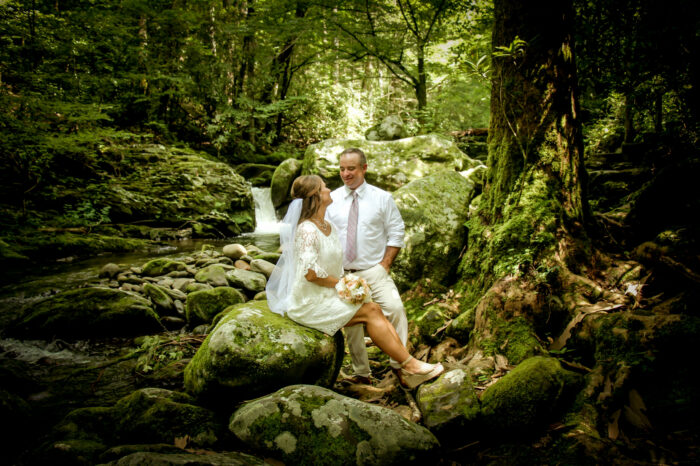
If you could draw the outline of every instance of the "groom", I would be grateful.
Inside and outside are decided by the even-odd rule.
[[[341,243],[344,248],[344,270],[365,279],[371,288],[372,299],[381,306],[383,313],[396,329],[402,343],[406,345],[408,329],[407,318],[398,290],[389,273],[393,261],[403,245],[404,224],[395,202],[389,193],[367,183],[364,178],[368,168],[366,157],[362,150],[355,148],[350,148],[343,151],[339,157],[340,175],[344,185],[331,193],[333,202],[327,209],[327,218],[337,226]],[[364,327],[360,325],[344,328],[352,361],[354,374],[348,381],[352,383],[370,383],[371,372],[364,337]],[[396,361],[390,360],[391,368],[398,369],[401,365]]]

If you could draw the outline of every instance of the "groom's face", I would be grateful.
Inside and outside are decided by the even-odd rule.
[[[350,189],[356,189],[364,182],[367,169],[367,165],[361,165],[359,154],[353,153],[350,153],[340,156],[340,176],[346,186]]]

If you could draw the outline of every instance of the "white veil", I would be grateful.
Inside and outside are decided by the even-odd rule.
[[[274,312],[284,316],[288,306],[288,299],[291,293],[296,267],[295,261],[294,238],[301,212],[302,204],[302,199],[295,199],[289,206],[286,214],[280,226],[280,245],[282,249],[282,254],[277,263],[266,285],[266,292],[269,308]]]

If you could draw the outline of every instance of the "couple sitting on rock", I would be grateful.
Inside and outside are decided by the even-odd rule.
[[[404,387],[413,388],[440,375],[445,370],[441,364],[427,364],[412,357],[405,347],[408,326],[405,311],[397,289],[389,274],[390,266],[403,244],[404,226],[401,216],[390,194],[365,182],[367,163],[365,154],[358,148],[344,150],[340,156],[340,174],[345,186],[331,192],[320,177],[314,175],[302,176],[295,180],[292,187],[292,200],[279,232],[283,252],[268,282],[266,294],[271,311],[287,316],[298,323],[332,335],[344,326],[355,374],[352,380],[369,384],[371,374],[364,339],[364,324],[373,342],[391,358],[390,364]],[[343,277],[344,271],[350,274]]]

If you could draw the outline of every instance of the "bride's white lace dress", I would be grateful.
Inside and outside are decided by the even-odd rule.
[[[331,225],[331,233],[326,237],[312,221],[303,221],[298,225],[294,240],[294,247],[296,267],[289,303],[286,313],[288,317],[298,323],[321,331],[329,335],[333,335],[353,317],[361,305],[348,303],[340,299],[335,288],[323,287],[308,281],[305,277],[308,269],[314,270],[318,277],[324,278],[330,276],[339,277],[343,276],[343,254],[335,226]]]

